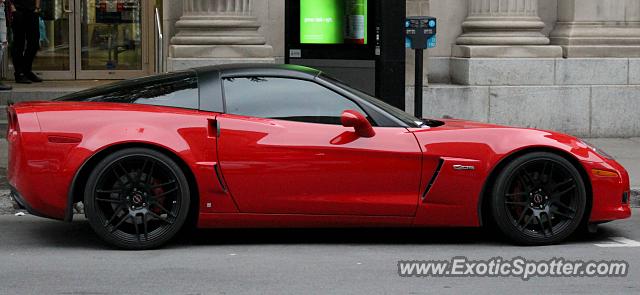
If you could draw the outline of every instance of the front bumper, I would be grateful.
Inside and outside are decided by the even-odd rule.
[[[600,163],[592,163],[586,167],[589,174],[592,186],[593,200],[590,222],[597,223],[629,218],[631,214],[630,185],[629,176],[626,170],[618,163],[615,160],[605,159]],[[617,173],[616,177],[599,176],[591,172],[594,168]]]

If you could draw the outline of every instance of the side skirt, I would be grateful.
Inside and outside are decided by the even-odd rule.
[[[199,217],[198,228],[338,228],[361,227],[409,227],[413,225],[414,217],[379,216],[359,216],[337,215],[305,215],[283,214],[262,214],[240,213],[201,213]]]

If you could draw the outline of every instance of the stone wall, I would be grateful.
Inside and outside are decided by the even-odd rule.
[[[255,14],[258,18],[258,20],[262,25],[260,30],[265,36],[268,44],[273,47],[275,58],[277,63],[284,63],[284,2],[288,0],[271,0],[267,1],[259,0],[255,1],[254,8]]]
[[[424,114],[431,117],[445,116],[522,126],[556,130],[582,136],[640,136],[640,113],[634,110],[640,103],[640,0],[407,0],[407,14],[427,14],[439,18],[438,47],[428,51],[424,81],[432,84],[424,88]],[[258,31],[272,48],[276,63],[284,60],[284,0],[255,0],[253,14],[261,25]],[[174,35],[175,22],[182,16],[182,1],[165,1],[165,29],[170,37]],[[407,111],[413,112],[413,54],[408,50],[407,61]]]
[[[258,30],[259,34],[265,39],[265,43],[272,47],[271,57],[276,63],[284,63],[284,4],[285,0],[251,0],[251,8],[249,14],[256,17],[257,21],[260,26]],[[171,54],[172,38],[175,37],[179,30],[176,25],[185,12],[185,3],[190,1],[211,2],[220,1],[226,3],[227,0],[163,0],[163,28],[165,35],[164,45],[167,59],[171,59]],[[173,66],[171,61],[168,61],[168,69],[178,69]],[[190,62],[183,65],[188,66]],[[230,3],[236,1],[231,0]],[[214,46],[219,44],[211,44]]]
[[[433,57],[451,57],[451,48],[455,43],[456,38],[460,35],[462,31],[461,26],[467,15],[468,5],[468,0],[407,0],[408,4],[408,11],[421,11],[439,18],[439,24],[438,47],[430,51],[429,55]],[[277,60],[283,60],[284,54],[283,38],[284,34],[284,0],[265,0],[256,2],[256,9],[258,18],[263,24],[262,30],[266,36],[269,44],[273,46]],[[540,5],[539,14],[545,24],[545,28],[542,33],[548,34],[553,28],[557,19],[557,0],[540,0]],[[421,2],[420,6],[415,6],[419,2]]]
[[[566,85],[544,86],[477,86],[446,84],[433,84],[423,90],[424,101],[423,108],[424,116],[430,118],[450,117],[485,122],[558,131],[582,137],[638,137],[640,128],[640,118],[636,108],[639,103],[640,85]],[[414,87],[408,86],[406,94],[407,111],[413,113]]]
[[[469,0],[407,0],[407,6],[408,14],[412,11],[419,11],[423,14],[428,14],[438,17],[439,21],[438,47],[429,51],[428,54],[431,58],[425,63],[425,68],[432,67],[434,71],[429,73],[433,82],[450,82],[448,61],[457,38],[462,32],[461,26],[467,15]],[[265,36],[267,43],[272,46],[276,62],[280,63],[284,62],[284,4],[285,0],[259,0],[254,2],[254,14],[262,25],[259,31]],[[169,40],[175,33],[175,24],[182,14],[183,6],[183,1],[173,0],[164,0],[164,24],[166,53],[169,52]],[[546,24],[543,32],[547,34],[552,30],[557,18],[557,0],[540,0],[539,14]],[[413,85],[413,63],[408,61],[408,85]],[[408,51],[407,60],[412,61],[412,52]]]

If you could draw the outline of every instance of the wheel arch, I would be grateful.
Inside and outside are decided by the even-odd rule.
[[[100,150],[89,157],[80,167],[73,178],[68,192],[65,217],[65,221],[70,222],[73,220],[73,205],[83,200],[83,193],[87,183],[91,170],[102,160],[110,154],[120,150],[131,148],[145,148],[162,153],[172,159],[184,172],[190,187],[191,203],[188,218],[192,219],[197,216],[197,212],[199,208],[199,200],[198,185],[195,176],[184,159],[182,159],[179,155],[168,149],[148,142],[133,142],[129,143],[122,143],[109,146]],[[188,222],[192,222],[190,219]]]
[[[590,179],[587,172],[578,159],[570,153],[564,150],[552,147],[540,146],[538,147],[530,147],[515,151],[500,160],[493,168],[486,179],[480,194],[478,204],[478,215],[480,226],[491,224],[490,214],[485,214],[489,211],[490,201],[490,195],[492,192],[492,188],[498,175],[504,168],[508,164],[519,157],[530,153],[539,152],[546,152],[555,154],[564,158],[570,162],[579,172],[584,182],[587,195],[587,202],[583,219],[581,222],[583,224],[588,221],[591,213],[593,201],[593,193]]]

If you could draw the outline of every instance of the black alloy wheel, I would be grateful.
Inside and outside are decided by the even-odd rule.
[[[491,209],[494,220],[499,229],[509,238],[518,244],[529,245],[546,245],[561,242],[575,232],[582,223],[587,201],[587,195],[584,182],[579,172],[573,164],[561,156],[551,153],[543,152],[529,153],[507,164],[498,177],[493,189]]]
[[[157,151],[141,148],[132,148],[118,151],[108,156],[97,165],[89,177],[85,191],[85,214],[92,228],[103,240],[119,248],[137,250],[156,248],[166,243],[178,233],[184,224],[189,212],[190,194],[188,183],[182,170],[172,159]]]

